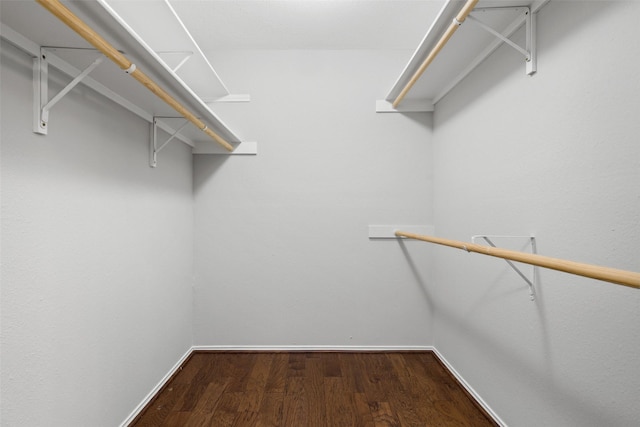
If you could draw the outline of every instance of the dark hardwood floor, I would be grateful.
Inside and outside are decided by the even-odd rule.
[[[194,352],[180,370],[131,425],[136,426],[289,426],[299,427],[324,426],[330,427],[347,426],[496,426],[468,395],[431,352],[378,353],[286,352],[260,353]]]

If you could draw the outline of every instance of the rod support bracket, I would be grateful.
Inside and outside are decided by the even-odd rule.
[[[526,276],[514,263],[507,259],[504,259],[507,264],[526,282],[529,288],[529,292],[531,301],[535,301],[535,285],[537,281],[537,267],[533,266],[532,268],[531,279]],[[489,245],[492,247],[497,247],[490,238],[519,238],[528,239],[533,254],[537,253],[535,236],[499,236],[477,235],[472,237],[472,241],[474,244],[476,239],[481,238]]]
[[[168,145],[173,139],[177,137],[182,129],[188,124],[189,124],[189,120],[185,120],[185,122],[175,130],[173,132],[168,139],[159,145],[157,139],[158,119],[163,118],[177,119],[181,119],[183,117],[172,117],[154,116],[151,125],[149,153],[150,153],[150,167],[154,168],[157,167],[157,157],[158,153]]]
[[[525,25],[525,35],[526,39],[524,48],[520,46],[501,33],[497,31],[471,14],[467,18],[473,22],[478,26],[501,40],[508,45],[515,49],[525,57],[526,74],[530,76],[536,73],[537,69],[536,27],[536,14],[532,13],[530,8],[522,6],[509,6],[505,7],[485,8],[480,10],[489,12],[493,10],[516,9],[524,9]]]
[[[49,48],[41,47],[39,56],[33,59],[33,101],[34,105],[33,128],[34,133],[46,135],[48,131],[49,114],[51,109],[68,93],[95,69],[105,59],[105,55],[100,55],[87,67],[53,97],[49,100],[49,89],[48,85],[49,79],[47,52]]]

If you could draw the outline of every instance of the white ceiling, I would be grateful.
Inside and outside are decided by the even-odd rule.
[[[445,2],[443,0],[169,0],[172,6],[203,50],[235,49],[415,49]]]

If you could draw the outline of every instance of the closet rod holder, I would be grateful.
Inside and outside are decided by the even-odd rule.
[[[130,75],[149,90],[179,113],[186,119],[222,146],[229,151],[233,151],[233,146],[212,130],[185,107],[170,95],[156,83],[139,69],[126,57],[72,12],[57,0],[35,0],[74,31],[111,60],[120,68]]]
[[[151,129],[150,148],[150,167],[155,168],[157,167],[157,156],[159,152],[163,149],[173,140],[178,136],[180,132],[189,122],[188,120],[171,133],[170,137],[160,145],[158,147],[158,118],[181,118],[179,117],[168,117],[154,116],[151,124],[150,125]]]
[[[53,98],[49,99],[48,71],[47,48],[40,48],[40,55],[33,60],[34,106],[33,131],[39,134],[47,134],[48,130],[49,114],[51,109],[67,94],[84,79],[98,66],[102,63],[105,58],[102,54],[94,60],[91,64],[78,74],[60,91]]]
[[[397,108],[407,94],[422,75],[459,27],[463,23],[474,8],[479,0],[468,0],[461,9],[440,39],[405,86],[400,93],[392,103],[393,108]]]
[[[531,280],[511,261],[508,259],[504,259],[507,264],[526,282],[529,287],[531,301],[535,301],[535,293],[534,286],[536,274],[534,269],[533,279]],[[495,236],[479,235],[477,236],[472,236],[472,242],[475,243],[475,238],[482,238],[488,244],[492,247],[497,247],[489,237],[501,237],[516,238],[521,236]],[[522,236],[530,241],[532,253],[536,254],[535,236]]]
[[[524,9],[525,29],[525,35],[526,39],[524,48],[511,40],[506,36],[497,31],[471,14],[468,17],[469,20],[481,28],[499,39],[503,42],[510,46],[520,53],[525,57],[526,69],[526,74],[530,76],[536,73],[537,69],[536,32],[536,15],[527,7],[497,7],[495,8],[487,8],[481,9],[481,11],[488,12],[509,9]]]
[[[630,287],[640,289],[640,273],[604,267],[561,259],[499,248],[491,247],[454,240],[441,238],[432,236],[422,235],[400,231],[395,232],[396,237],[403,237],[461,249],[470,252],[474,252],[486,255],[515,261],[595,279]]]

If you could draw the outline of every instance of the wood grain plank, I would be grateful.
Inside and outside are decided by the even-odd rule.
[[[321,358],[323,366],[323,373],[325,377],[341,377],[342,374],[339,357],[337,353],[322,353]]]
[[[215,380],[208,385],[202,397],[201,397],[191,413],[191,417],[184,423],[184,427],[202,427],[210,425],[215,412],[219,404],[223,394],[231,379],[227,377],[221,380]]]
[[[170,414],[177,402],[181,400],[182,395],[186,392],[189,386],[188,384],[170,384],[164,388],[163,392],[159,395],[146,407],[138,418],[134,421],[134,425],[140,427],[156,427],[162,424]]]
[[[353,396],[354,401],[356,426],[369,427],[374,427],[374,422],[369,403],[365,394],[363,393],[354,393]]]
[[[292,376],[287,378],[286,387],[283,403],[283,421],[285,426],[306,426],[309,419],[307,415],[307,399],[304,386],[305,378],[301,376]]]
[[[281,426],[283,421],[284,392],[267,392],[264,397],[257,417],[256,427],[272,427]]]
[[[305,353],[299,353],[289,353],[287,372],[287,377],[303,377],[304,375],[306,361],[306,357]]]
[[[248,376],[245,389],[245,399],[239,407],[239,411],[246,411],[257,412],[261,405],[262,398],[264,394],[273,359],[273,354],[261,354],[256,357],[255,362],[249,376]]]
[[[186,387],[188,387],[186,391],[181,398],[176,404],[174,408],[174,412],[191,412],[195,407],[202,396],[203,396],[208,384],[201,381],[196,376],[193,382]]]
[[[206,369],[208,372],[208,382],[212,382],[216,379],[227,377],[232,377],[236,375],[236,366],[238,362],[238,355],[235,353],[218,353],[214,354],[208,353],[204,353],[208,357],[206,363]]]
[[[429,420],[429,427],[447,427],[446,420],[443,420],[435,406],[429,391],[422,386],[423,382],[418,378],[411,376],[399,377],[399,381],[408,395],[409,395],[412,401],[413,409],[417,417],[423,422],[425,420]]]
[[[191,412],[172,412],[167,418],[161,425],[163,427],[183,427],[191,415]]]
[[[364,385],[363,387],[364,376],[362,371],[358,366],[356,358],[351,354],[341,353],[339,356],[340,366],[344,385],[346,390],[353,393],[364,393]]]
[[[307,412],[309,427],[319,426],[326,426],[325,396],[324,383],[323,363],[321,358],[307,358],[306,363],[304,387],[305,391],[307,406]]]
[[[195,376],[198,374],[207,360],[206,354],[196,353],[192,353],[191,357],[187,361],[178,371],[175,377],[172,379],[172,383],[177,384],[190,384]]]
[[[228,389],[231,392],[244,392],[248,383],[250,374],[257,358],[257,353],[237,353],[235,359],[235,363],[231,364],[229,375],[233,381],[229,384]]]
[[[453,402],[443,400],[439,400],[433,403],[441,418],[446,421],[446,425],[452,425],[464,427],[473,427],[477,426],[471,422],[456,406]]]
[[[362,384],[363,390],[367,397],[367,400],[372,402],[381,401],[386,401],[387,399],[386,391],[382,383],[383,377],[374,364],[372,364],[371,354],[357,354],[356,357],[357,363],[357,367],[363,374],[363,379]]]
[[[403,427],[420,427],[424,426],[424,418],[421,418],[416,411],[415,406],[421,403],[418,401],[414,401],[409,392],[404,386],[399,377],[394,381],[389,381],[385,386],[388,391],[387,395],[393,412]]]
[[[222,396],[212,419],[214,422],[211,424],[220,427],[232,427],[238,415],[237,409],[244,398],[244,393],[240,392],[225,392]]]
[[[342,378],[338,377],[324,377],[324,388],[326,407],[326,411],[327,425],[334,427],[350,427],[355,425],[355,405],[353,401],[353,394],[345,392]]]
[[[395,372],[397,377],[405,377],[411,375],[411,371],[406,362],[404,358],[404,353],[388,353],[387,357],[391,363]]]
[[[250,375],[247,378],[244,397],[238,408],[239,414],[234,423],[234,426],[249,425],[254,425],[258,417],[258,412],[261,406],[273,358],[273,354],[265,353],[261,353],[256,356]]]
[[[276,353],[274,356],[271,368],[265,389],[265,392],[270,393],[284,393],[285,387],[285,380],[287,372],[289,355],[286,353]]]
[[[373,419],[375,427],[400,427],[401,425],[398,419],[392,410],[390,404],[387,402],[369,402],[370,409]]]

